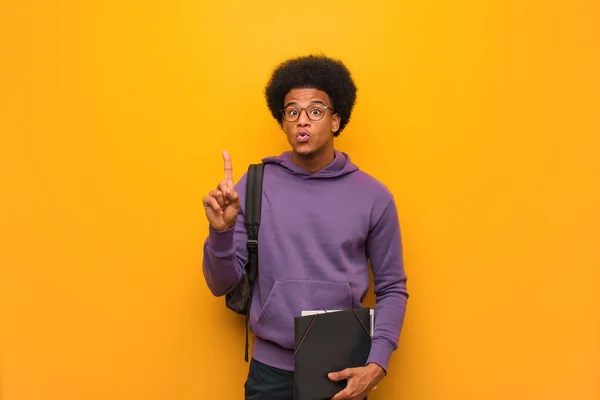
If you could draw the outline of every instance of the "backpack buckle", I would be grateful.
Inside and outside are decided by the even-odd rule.
[[[257,250],[258,246],[258,241],[254,239],[248,239],[247,241],[247,245],[248,249],[253,250]]]

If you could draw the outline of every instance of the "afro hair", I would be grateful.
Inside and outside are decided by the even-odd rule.
[[[265,95],[268,107],[271,113],[281,126],[282,116],[281,111],[283,107],[285,97],[292,89],[303,88],[311,88],[320,90],[328,94],[333,104],[332,106],[336,113],[341,116],[340,126],[334,136],[338,136],[350,120],[351,113],[356,100],[357,89],[349,71],[341,61],[324,56],[310,55],[288,60],[278,65],[275,69],[265,89]]]

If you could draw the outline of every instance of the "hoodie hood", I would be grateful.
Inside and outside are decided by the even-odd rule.
[[[334,161],[324,168],[312,174],[292,162],[292,151],[287,151],[278,156],[268,157],[262,159],[263,163],[268,164],[276,164],[286,172],[297,177],[305,179],[321,179],[334,178],[342,176],[358,171],[358,166],[352,163],[349,156],[347,154],[334,149],[335,155]]]

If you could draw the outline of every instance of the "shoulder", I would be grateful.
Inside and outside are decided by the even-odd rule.
[[[397,212],[394,196],[390,189],[379,179],[361,170],[352,173],[352,178],[354,187],[353,192],[357,194],[353,198],[357,201],[368,206],[369,212],[369,220],[371,230],[385,214],[391,216]]]
[[[243,173],[238,180],[234,185],[235,190],[238,194],[240,196],[240,200],[243,208],[246,195],[246,189],[248,182],[248,176],[250,169],[251,163]],[[267,164],[263,164],[264,171],[266,172],[268,168]],[[253,163],[259,165],[261,163]]]
[[[371,195],[376,199],[380,201],[388,202],[393,200],[393,194],[389,189],[382,181],[371,175],[361,170],[358,170],[352,174],[353,183],[357,186],[357,189],[363,190]]]

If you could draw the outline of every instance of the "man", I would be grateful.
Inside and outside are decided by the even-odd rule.
[[[334,149],[334,140],[349,122],[357,90],[349,72],[342,62],[321,56],[307,56],[286,61],[276,68],[266,88],[266,98],[269,109],[285,133],[292,150],[262,160],[265,165],[258,258],[259,271],[249,318],[250,329],[255,336],[249,373],[245,386],[246,400],[289,400],[293,399],[294,341],[294,318],[304,310],[360,308],[369,286],[369,261],[373,274],[376,299],[374,332],[370,354],[366,366],[331,372],[329,378],[336,381],[347,380],[346,388],[338,393],[332,400],[361,399],[386,375],[390,356],[397,346],[408,297],[402,254],[401,238],[396,206],[392,195],[383,184],[357,168],[346,154]],[[216,296],[224,296],[241,280],[247,258],[246,237],[243,210],[246,182],[246,173],[234,186],[231,159],[224,150],[225,179],[202,200],[210,226],[204,249],[203,273],[211,292]]]

